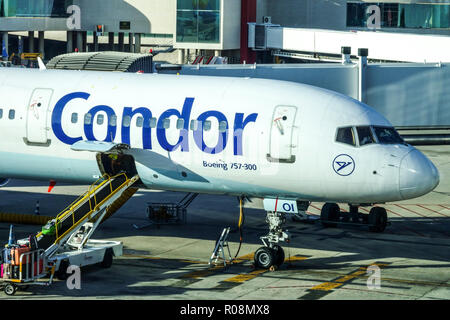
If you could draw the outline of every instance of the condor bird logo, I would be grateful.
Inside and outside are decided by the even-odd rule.
[[[341,154],[334,159],[333,164],[333,168],[336,173],[341,176],[347,176],[351,175],[354,171],[355,167],[355,163],[353,159],[353,158],[348,155],[344,154]]]

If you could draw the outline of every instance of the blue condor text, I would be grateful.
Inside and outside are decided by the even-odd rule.
[[[169,109],[163,112],[160,116],[157,123],[156,130],[157,139],[160,146],[164,149],[170,152],[177,150],[179,147],[182,152],[189,152],[189,125],[194,98],[186,98],[181,113],[176,109]],[[215,118],[220,122],[226,122],[226,130],[219,134],[218,143],[213,147],[205,145],[203,135],[204,131],[201,125],[193,132],[194,141],[198,148],[204,152],[210,154],[216,154],[222,152],[227,146],[229,131],[229,125],[228,120],[224,114],[218,111],[212,110],[201,113],[196,119],[202,123],[209,118]],[[64,132],[61,121],[62,116],[64,109],[69,102],[75,99],[80,99],[89,100],[90,94],[83,92],[75,92],[66,95],[57,102],[52,113],[52,128],[55,135],[59,140],[66,144],[71,145],[78,141],[83,140],[83,137],[70,137]],[[140,115],[144,120],[144,124],[142,128],[142,135],[143,149],[152,149],[152,142],[150,120],[153,116],[151,110],[145,107],[141,107],[134,109],[130,107],[124,107],[122,117],[123,119],[128,116],[131,118],[136,115]],[[243,113],[235,113],[233,132],[233,139],[234,155],[243,155],[243,132],[245,127],[251,122],[256,122],[258,114],[254,113],[245,117]],[[176,144],[172,144],[167,141],[166,130],[163,125],[164,120],[172,116],[176,116],[184,120],[184,126],[180,131],[180,138]],[[106,105],[98,105],[88,111],[92,120],[98,112],[105,112],[108,118],[107,123],[108,125],[106,138],[102,141],[109,142],[114,141],[117,131],[117,126],[111,124],[110,119],[116,115],[113,109]],[[98,141],[94,135],[93,124],[93,120],[88,124],[84,123],[84,133],[87,140],[92,141]],[[130,144],[130,126],[125,126],[122,122],[121,131],[122,143]]]

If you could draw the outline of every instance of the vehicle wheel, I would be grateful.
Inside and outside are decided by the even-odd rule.
[[[107,249],[105,253],[104,258],[100,265],[104,268],[110,268],[112,266],[113,260],[113,251],[111,249]]]
[[[385,209],[381,207],[373,207],[370,211],[369,215],[369,219],[368,221],[370,226],[369,229],[371,232],[375,232],[380,233],[384,231],[387,225],[387,214],[386,209]]]
[[[268,269],[272,266],[273,266],[275,261],[275,257],[274,253],[272,249],[267,247],[260,247],[255,253],[254,259],[256,268]]]
[[[321,216],[322,224],[325,227],[336,227],[337,223],[333,223],[325,222],[326,221],[338,221],[340,212],[340,210],[339,206],[335,203],[326,203],[322,208],[321,212]]]
[[[69,262],[68,260],[64,260],[62,261],[61,261],[60,265],[58,269],[58,270],[55,275],[56,275],[57,279],[62,280],[66,280],[68,277],[67,270],[69,266]]]
[[[283,263],[285,259],[285,255],[284,251],[282,247],[278,245],[274,245],[273,249],[272,249],[274,256],[275,259],[274,264],[275,265],[278,267],[280,267]]]
[[[16,292],[17,288],[14,284],[8,283],[4,288],[5,295],[6,294],[10,296],[14,295]]]
[[[368,223],[369,215],[367,214],[360,214],[360,217],[363,223]]]
[[[146,214],[147,212],[147,217],[150,221],[152,219],[154,214],[153,212],[153,208],[149,207],[147,207]]]

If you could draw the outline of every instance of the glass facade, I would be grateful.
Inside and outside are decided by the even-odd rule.
[[[67,13],[67,7],[73,4],[73,0],[0,0],[0,17],[67,17],[71,15]]]
[[[396,3],[385,3],[381,2],[377,3],[347,2],[347,27],[367,27],[367,22],[372,13],[367,13],[367,8],[372,5],[376,5],[380,8],[381,14],[381,28],[416,28],[439,29],[446,29],[450,28],[450,4],[443,3],[435,4],[418,4]]]
[[[176,36],[177,42],[206,43],[220,43],[220,0],[177,0],[177,32]]]

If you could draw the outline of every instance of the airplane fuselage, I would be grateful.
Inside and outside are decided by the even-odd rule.
[[[132,156],[141,181],[147,188],[178,191],[252,196],[264,198],[276,197],[299,200],[344,202],[356,204],[389,202],[417,197],[434,189],[439,182],[439,175],[433,164],[421,153],[412,146],[399,142],[383,143],[383,135],[391,132],[392,125],[381,115],[366,105],[343,95],[319,88],[289,82],[255,79],[64,71],[11,70],[3,69],[0,73],[0,125],[2,136],[0,140],[0,177],[91,183],[102,175],[95,152],[71,150],[72,145],[85,141],[103,141],[107,143],[121,143],[132,147],[121,152]],[[374,140],[367,144],[361,140],[364,131]],[[352,138],[345,140],[346,131]]]

